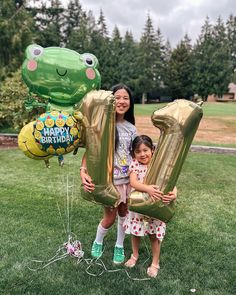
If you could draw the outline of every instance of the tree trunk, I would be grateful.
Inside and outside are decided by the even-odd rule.
[[[142,94],[142,104],[145,104],[147,99],[147,95],[144,91]]]

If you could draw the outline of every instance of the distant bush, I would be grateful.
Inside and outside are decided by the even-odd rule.
[[[31,121],[39,114],[43,112],[43,110],[38,109],[28,112],[25,108],[24,103],[27,99],[29,95],[28,89],[22,80],[21,73],[20,69],[13,74],[12,77],[7,78],[2,84],[0,88],[0,106],[1,104],[0,113],[0,130],[5,130],[9,129],[17,132],[27,123]]]

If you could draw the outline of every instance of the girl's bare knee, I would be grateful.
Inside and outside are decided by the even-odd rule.
[[[101,224],[104,228],[108,228],[112,226],[114,223],[116,218],[116,214],[117,212],[116,208],[112,209],[113,208],[105,208],[104,210],[104,214],[103,218],[101,222]]]
[[[156,236],[155,234],[149,234],[149,239],[152,241],[158,241],[159,243],[159,241]]]

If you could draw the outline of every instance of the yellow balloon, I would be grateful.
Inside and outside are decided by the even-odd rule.
[[[154,112],[152,116],[152,121],[155,127],[160,129],[161,133],[158,146],[154,153],[144,182],[147,184],[156,184],[165,194],[173,190],[175,186],[185,159],[194,136],[196,132],[203,114],[202,109],[199,105],[187,100],[177,100]],[[131,193],[129,200],[129,209],[147,216],[159,219],[165,222],[169,221],[173,216],[175,209],[175,205],[173,201],[168,205],[163,204],[161,201],[156,200],[152,200],[150,196],[146,193],[142,193],[135,191]]]
[[[51,155],[50,155],[46,152],[40,149],[39,145],[40,144],[36,143],[33,133],[35,121],[33,121],[23,127],[20,132],[18,136],[18,145],[19,147],[24,153],[27,157],[38,160],[47,160],[53,156]]]

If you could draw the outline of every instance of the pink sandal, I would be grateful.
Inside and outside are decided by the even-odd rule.
[[[149,277],[156,278],[160,268],[160,267],[161,266],[152,264],[150,265],[152,266],[148,267],[147,272],[147,274]]]
[[[125,266],[131,268],[132,268],[136,265],[138,258],[137,258],[132,254],[129,260],[127,262],[126,260]]]

